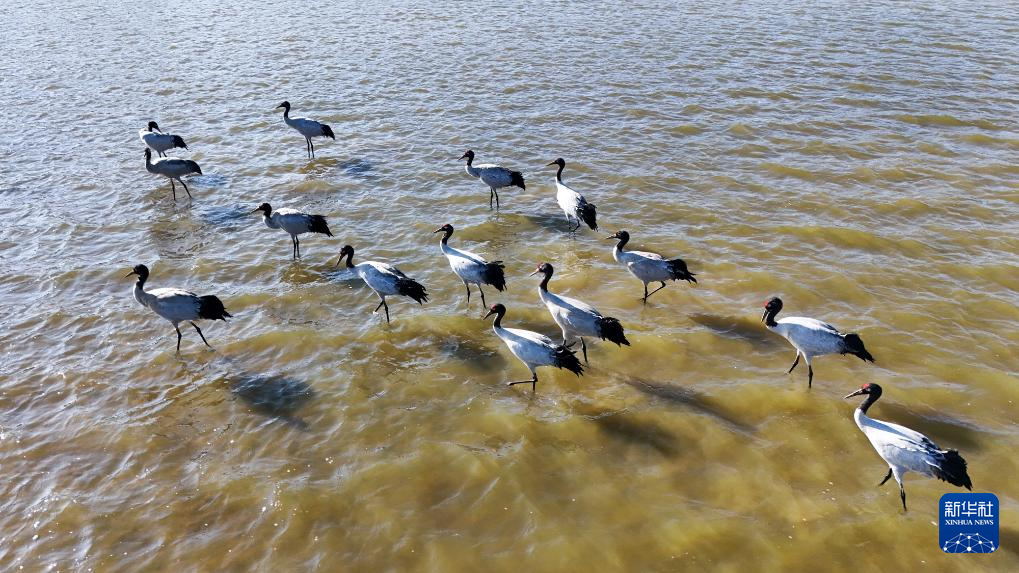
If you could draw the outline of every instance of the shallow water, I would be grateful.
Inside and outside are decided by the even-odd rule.
[[[7,7],[0,72],[7,112],[0,117],[0,316],[0,570],[162,570],[584,570],[949,570],[962,561],[937,549],[937,501],[950,485],[911,476],[904,515],[894,485],[876,488],[886,469],[852,421],[853,402],[840,399],[863,381],[880,382],[887,393],[871,414],[918,429],[966,456],[976,490],[996,493],[1003,507],[1002,549],[964,565],[975,571],[1019,569],[1019,504],[1016,415],[1019,327],[1019,52],[1015,6],[874,3],[867,6],[662,5],[586,8],[563,3],[465,12],[464,5],[326,4],[280,12],[280,5],[149,4],[139,9],[63,1]],[[585,377],[543,370],[537,392],[502,384],[528,374],[493,335],[476,297],[469,308],[430,231],[449,221],[458,228],[451,243],[506,261],[509,291],[486,296],[509,306],[508,324],[556,334],[527,274],[543,259],[557,266],[553,289],[579,297],[622,321],[634,346],[588,345],[592,363]],[[802,370],[785,375],[794,352],[759,323],[762,303],[781,294],[788,315],[815,316],[862,335],[878,364],[838,356],[818,359],[812,391]],[[221,297],[236,319],[203,327],[214,353],[188,331],[178,356],[171,327],[135,303],[125,272],[141,261],[152,268],[151,287],[178,286]],[[331,266],[344,242],[365,257],[393,262],[429,287],[427,305],[394,301],[391,327],[369,313],[376,303],[368,289]],[[641,285],[613,262],[605,233],[626,227],[637,246],[684,258],[701,281],[695,286],[673,284],[641,306]],[[165,182],[146,173],[136,131],[151,119],[185,138],[205,174],[189,180],[194,200],[173,202]],[[264,201],[326,214],[337,237],[307,237],[295,264],[287,237],[246,212]],[[568,161],[564,179],[598,205],[603,232],[567,236],[546,164],[559,155]],[[505,190],[500,213],[488,210],[486,190],[455,159],[469,146],[485,161],[523,170],[528,190]],[[312,161],[272,107],[284,99],[337,132]]]

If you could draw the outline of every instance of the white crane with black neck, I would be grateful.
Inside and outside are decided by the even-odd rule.
[[[184,321],[189,321],[206,345],[211,348],[200,329],[194,321],[203,319],[210,320],[224,320],[232,316],[224,307],[223,303],[218,297],[210,295],[200,296],[188,291],[176,288],[162,288],[145,291],[144,287],[149,275],[149,270],[143,263],[133,267],[132,271],[125,276],[137,275],[138,278],[133,290],[134,297],[138,302],[169,322],[173,325],[177,334],[177,352],[179,352],[182,335],[178,325]]]
[[[787,317],[776,321],[775,316],[784,308],[780,298],[774,297],[765,304],[765,309],[762,319],[768,329],[783,336],[797,350],[796,359],[787,373],[794,371],[802,355],[808,367],[808,388],[812,386],[812,358],[829,354],[851,354],[866,362],[874,362],[873,356],[867,351],[861,338],[855,333],[843,334],[831,325],[812,318],[798,317]]]
[[[324,216],[307,214],[294,209],[284,208],[273,210],[270,204],[263,203],[251,212],[261,212],[263,222],[269,229],[282,229],[292,237],[293,255],[295,260],[301,257],[299,235],[306,233],[317,233],[332,237],[333,235],[330,230]]]
[[[539,285],[539,298],[547,307],[552,317],[563,333],[563,345],[575,343],[575,339],[580,338],[585,363],[589,362],[584,337],[595,337],[622,345],[630,345],[624,334],[624,330],[618,319],[604,316],[595,308],[579,300],[553,293],[548,290],[548,284],[555,270],[551,264],[544,262],[530,275],[541,273],[543,278]]]
[[[192,174],[203,175],[202,170],[196,161],[177,158],[159,158],[154,161],[151,159],[152,150],[147,147],[144,151],[146,165],[145,163],[146,170],[150,173],[164,176],[170,180],[174,200],[176,200],[175,186],[174,181],[181,183],[190,199],[192,197],[187,186],[181,178],[186,175]]]
[[[276,109],[284,108],[284,112],[283,117],[286,124],[300,133],[306,140],[306,150],[309,158],[315,158],[315,152],[312,138],[317,137],[329,137],[335,141],[335,136],[330,126],[320,122],[304,117],[290,117],[291,104],[287,101],[283,101]]]
[[[566,164],[564,158],[558,158],[547,165],[558,165],[555,182],[557,192],[557,202],[565,214],[572,233],[578,230],[583,222],[592,230],[597,230],[596,213],[596,206],[588,202],[583,195],[563,183],[562,178],[562,173]],[[575,219],[577,226],[572,226]]]
[[[475,154],[472,150],[467,150],[459,159],[468,159],[464,170],[471,176],[479,179],[490,188],[490,209],[494,200],[495,208],[499,207],[498,189],[515,186],[526,190],[524,179],[521,173],[494,164],[485,164],[473,165]]]
[[[354,254],[354,248],[346,244],[340,251],[336,267],[346,258],[346,267],[359,276],[376,294],[382,300],[374,310],[373,315],[381,308],[385,308],[386,323],[390,322],[389,308],[386,300],[386,296],[405,296],[421,304],[427,301],[428,296],[423,285],[405,275],[402,271],[388,264],[374,261],[366,261],[355,265],[351,262]]]
[[[907,511],[903,479],[908,472],[914,472],[929,477],[933,477],[957,486],[972,490],[972,483],[967,471],[967,463],[956,450],[943,450],[921,433],[899,425],[871,418],[867,414],[867,410],[882,396],[882,387],[874,383],[865,383],[856,391],[846,396],[846,399],[860,395],[868,396],[854,412],[854,419],[859,428],[866,436],[879,455],[889,467],[888,473],[880,483],[879,487],[894,477],[899,486],[903,510]]]
[[[181,148],[189,150],[184,140],[181,136],[162,132],[155,121],[150,121],[147,125],[146,129],[139,130],[139,137],[144,144],[152,150],[157,152],[158,156],[165,157],[168,150],[175,148]]]
[[[443,233],[440,243],[440,250],[446,257],[454,273],[461,279],[467,290],[467,300],[468,306],[471,294],[469,284],[475,284],[478,288],[483,305],[487,307],[482,285],[490,285],[500,292],[505,289],[504,266],[501,261],[489,262],[477,254],[464,250],[453,248],[448,245],[448,240],[455,230],[451,224],[446,224],[432,233]]]
[[[697,283],[695,275],[689,271],[685,262],[681,259],[673,259],[669,260],[655,253],[623,250],[630,238],[628,231],[618,231],[605,239],[617,239],[617,243],[613,248],[613,258],[626,267],[629,272],[644,284],[644,295],[642,299],[646,305],[649,296],[666,287],[666,281],[684,280],[693,283]],[[648,285],[652,282],[660,282],[661,286],[648,293]]]
[[[501,321],[507,311],[503,304],[494,304],[484,318],[494,315],[496,316],[493,326],[494,332],[517,358],[526,365],[532,375],[532,379],[506,383],[510,386],[521,384],[532,383],[532,393],[536,388],[537,379],[536,368],[542,366],[552,366],[572,372],[578,376],[583,375],[583,367],[573,351],[562,345],[557,345],[548,337],[536,332],[520,329],[506,328],[501,325]]]

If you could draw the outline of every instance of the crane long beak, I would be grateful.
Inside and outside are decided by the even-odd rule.
[[[469,156],[466,153],[464,154],[457,160],[466,158]]]
[[[546,166],[558,165],[558,163],[554,161],[549,163]]]
[[[343,255],[342,254],[334,265],[334,267],[337,267],[343,259]]]
[[[253,210],[249,213],[253,213],[261,211],[261,209],[257,208]]]
[[[768,310],[765,310],[763,315],[762,316],[761,321],[764,322],[765,322],[767,317],[769,313]]]
[[[533,276],[536,274],[538,274],[540,272],[540,268],[539,270],[536,270],[528,275],[528,277]]]
[[[433,231],[433,234],[440,232],[441,232],[445,229],[440,228]]]
[[[133,271],[130,272],[123,277],[125,278],[129,277],[133,275],[137,275],[137,272]]]
[[[490,310],[483,318],[484,319],[486,319],[494,314],[495,314],[495,312]]]
[[[611,239],[615,239],[619,238],[615,235],[611,235],[603,238],[606,240]]]
[[[845,396],[844,395],[844,399],[847,399],[856,396],[861,395],[866,393],[861,389],[856,391]]]

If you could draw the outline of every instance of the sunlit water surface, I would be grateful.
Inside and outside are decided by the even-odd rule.
[[[1019,19],[1015,7],[886,2],[825,6],[629,4],[625,7],[529,4],[497,9],[474,4],[317,3],[310,7],[204,2],[107,5],[60,1],[8,5],[2,22],[0,146],[0,569],[41,571],[548,570],[1019,570],[1019,501],[1016,415],[1019,330]],[[557,266],[553,289],[582,298],[623,322],[633,347],[592,344],[587,376],[543,370],[537,392],[503,383],[528,376],[491,331],[476,297],[469,308],[430,231],[448,221],[459,229],[452,243],[506,261],[509,291],[487,296],[508,306],[507,324],[557,334],[527,273],[543,260]],[[996,554],[963,560],[937,548],[937,502],[951,485],[913,477],[906,482],[911,511],[903,515],[894,484],[876,488],[886,469],[851,419],[856,402],[840,398],[865,380],[882,383],[887,394],[871,413],[914,428],[966,456],[976,490],[996,493],[1002,504],[1002,547]],[[790,315],[815,316],[862,335],[878,364],[837,356],[817,360],[812,391],[802,370],[786,375],[794,351],[760,324],[761,305],[780,294]],[[137,262],[152,267],[151,287],[178,286],[222,297],[234,320],[204,327],[213,353],[188,328],[180,355],[170,326],[134,302],[126,272]],[[373,294],[332,266],[344,242],[366,258],[394,262],[428,287],[425,306],[394,300],[392,326],[372,314]],[[190,180],[194,201],[172,200],[167,182],[145,173],[137,130],[150,120],[184,136],[205,174]],[[635,246],[685,258],[701,282],[671,285],[641,306],[641,285],[613,262],[605,233],[628,228]],[[295,264],[286,234],[266,229],[250,210],[264,201],[325,214],[337,237],[307,236]],[[549,160],[567,158],[566,180],[598,205],[603,230],[569,236],[555,202]],[[527,191],[505,190],[500,213],[488,210],[488,190],[464,173],[457,157],[466,149],[525,172]],[[320,141],[314,162],[273,107],[282,100],[333,127],[338,141]]]

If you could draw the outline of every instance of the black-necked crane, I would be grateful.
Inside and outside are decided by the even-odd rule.
[[[501,325],[501,321],[507,311],[503,304],[494,304],[484,318],[494,315],[497,316],[492,327],[495,333],[518,359],[526,365],[532,375],[532,379],[506,383],[510,385],[532,383],[532,393],[536,388],[537,377],[536,368],[542,366],[552,366],[572,372],[578,376],[583,375],[583,367],[573,351],[562,345],[557,345],[548,337],[536,332],[520,329],[506,328]]]
[[[294,259],[300,258],[300,248],[299,235],[306,233],[319,233],[332,237],[333,235],[328,227],[326,220],[323,215],[310,215],[294,209],[285,208],[273,210],[270,204],[263,203],[251,212],[261,212],[263,223],[271,229],[282,229],[292,237],[293,255]]]
[[[894,477],[899,486],[903,510],[907,510],[903,478],[910,471],[929,477],[935,477],[956,486],[964,487],[968,490],[972,490],[972,484],[967,472],[967,463],[956,450],[943,450],[921,433],[899,425],[867,417],[867,410],[882,396],[882,387],[874,383],[865,383],[856,391],[846,396],[846,399],[860,395],[868,396],[854,412],[855,422],[868,439],[879,455],[889,466],[888,473],[878,485],[883,486],[890,478]]]
[[[176,288],[162,288],[145,291],[144,286],[149,276],[149,270],[143,263],[133,267],[132,271],[125,276],[137,275],[138,278],[133,290],[134,297],[141,304],[173,324],[177,334],[177,351],[179,352],[182,335],[178,325],[184,321],[190,322],[206,345],[211,348],[200,329],[194,321],[203,319],[208,320],[224,320],[232,316],[224,307],[223,303],[218,297],[210,295],[200,296],[188,291]]]
[[[494,200],[495,208],[499,207],[498,189],[515,186],[526,190],[523,176],[520,172],[511,170],[497,165],[485,164],[473,165],[475,154],[472,150],[467,150],[459,159],[468,159],[464,170],[471,176],[479,179],[490,188],[490,209]]]
[[[666,259],[660,255],[648,252],[623,250],[630,238],[628,231],[618,231],[605,239],[617,239],[617,243],[613,249],[613,256],[616,261],[624,265],[630,273],[641,281],[644,285],[644,295],[642,300],[646,304],[648,297],[666,287],[666,281],[684,280],[693,283],[697,283],[694,273],[689,271],[685,262],[681,259]],[[661,286],[648,293],[648,285],[652,282],[660,282]]]
[[[150,121],[145,129],[139,130],[139,137],[145,145],[157,153],[161,157],[165,157],[168,150],[175,148],[180,148],[189,149],[181,136],[162,132],[155,121]]]
[[[830,354],[850,354],[858,357],[866,362],[874,362],[872,355],[867,351],[861,338],[855,333],[843,334],[831,325],[812,318],[798,317],[787,317],[776,321],[775,316],[784,308],[780,298],[774,297],[765,304],[765,310],[762,319],[768,329],[783,336],[797,351],[795,360],[787,373],[794,371],[802,355],[808,367],[808,388],[812,386],[812,361],[814,357]]]
[[[555,182],[557,192],[557,202],[564,212],[570,227],[570,232],[576,232],[584,222],[592,230],[597,230],[596,213],[596,206],[588,202],[584,196],[563,183],[562,178],[562,173],[566,164],[564,158],[558,158],[547,165],[558,165]],[[575,219],[577,226],[572,226]]]
[[[574,343],[576,338],[580,339],[585,362],[588,362],[585,337],[595,337],[622,345],[631,345],[625,337],[623,326],[616,318],[603,316],[596,308],[576,299],[552,293],[548,290],[548,284],[554,272],[553,266],[546,262],[540,264],[531,275],[541,273],[543,278],[539,285],[539,298],[547,307],[553,319],[563,332],[563,346]]]
[[[468,306],[471,294],[469,284],[475,284],[478,288],[483,305],[487,307],[482,285],[490,285],[500,292],[505,289],[504,266],[501,261],[488,262],[482,257],[469,251],[453,248],[448,245],[448,240],[454,232],[453,225],[446,224],[432,233],[443,233],[440,243],[440,250],[447,258],[451,268],[464,284],[467,290],[467,301]]]
[[[145,163],[146,170],[150,173],[164,176],[170,180],[174,200],[176,200],[175,188],[174,181],[180,182],[184,188],[189,198],[192,198],[188,188],[181,178],[186,175],[193,174],[202,175],[201,167],[195,161],[176,158],[158,158],[153,162],[151,156],[152,150],[148,148],[144,150],[146,165]]]
[[[312,139],[314,137],[328,137],[335,140],[335,136],[330,126],[308,118],[300,117],[290,117],[291,104],[287,101],[283,101],[276,109],[283,108],[284,112],[283,117],[286,124],[300,133],[306,140],[306,150],[310,158],[315,158],[314,145]]]
[[[386,323],[390,322],[388,305],[386,301],[386,296],[405,296],[421,304],[427,301],[428,296],[423,285],[405,275],[402,271],[388,264],[372,261],[366,261],[355,265],[351,262],[355,252],[351,245],[345,245],[340,252],[336,267],[346,258],[346,267],[358,275],[382,300],[372,313],[376,314],[379,308],[385,308]]]

